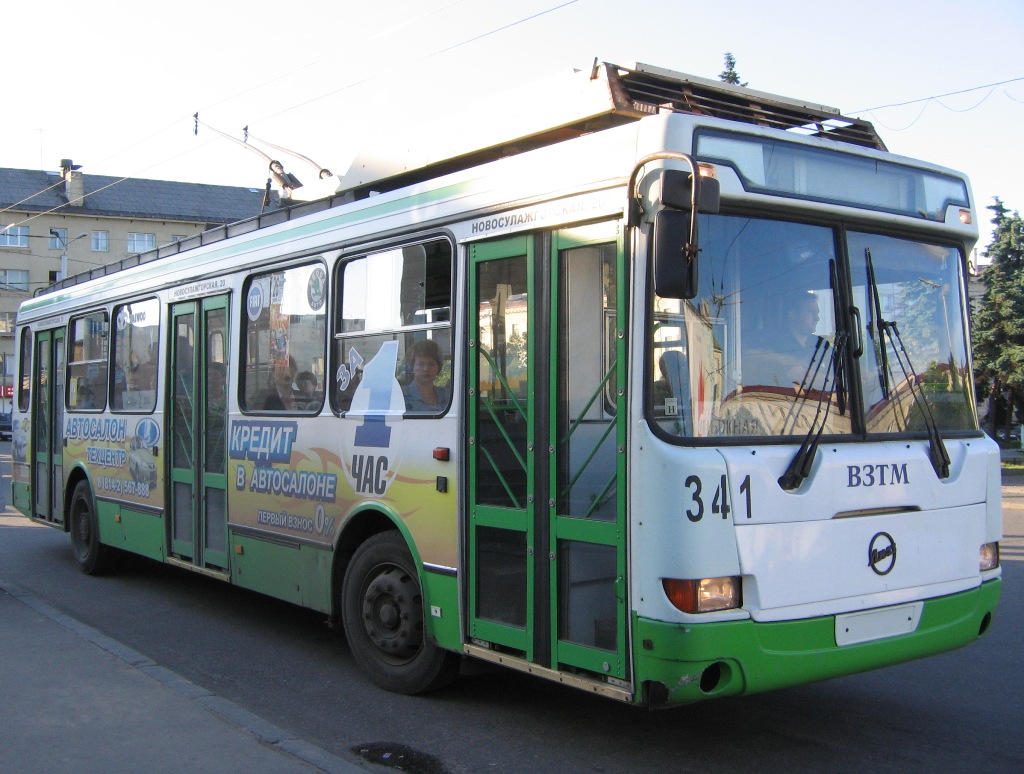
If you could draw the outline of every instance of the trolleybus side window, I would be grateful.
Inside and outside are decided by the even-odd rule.
[[[72,410],[102,410],[106,405],[107,368],[109,324],[106,311],[98,311],[70,320],[70,340],[68,346],[67,407]]]
[[[247,411],[286,413],[317,413],[323,404],[326,343],[326,270],[322,264],[314,263],[273,272],[255,275],[246,283],[245,296],[246,314],[243,346],[245,367],[242,379],[242,406]]]
[[[19,411],[26,412],[30,409],[32,364],[32,343],[31,330],[27,327],[22,329],[21,336],[21,348],[19,372],[20,382],[20,389],[18,403]]]
[[[114,307],[115,330],[112,356],[114,367],[111,401],[114,411],[152,411],[156,405],[156,395],[160,308],[158,299],[148,300]]]
[[[398,348],[386,350],[394,353],[394,372],[402,391],[406,414],[414,416],[436,416],[445,412],[451,402],[452,384],[451,351],[451,306],[452,248],[446,239],[399,247],[357,258],[342,265],[340,279],[341,289],[334,348],[334,377],[331,402],[338,411],[349,411],[365,367],[388,342],[397,341]]]

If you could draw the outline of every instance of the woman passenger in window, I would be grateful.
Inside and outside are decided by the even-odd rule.
[[[443,358],[440,347],[433,340],[425,339],[416,342],[406,353],[406,372],[412,374],[412,380],[403,391],[408,412],[438,413],[447,407],[450,397],[450,388],[434,384],[443,365]]]

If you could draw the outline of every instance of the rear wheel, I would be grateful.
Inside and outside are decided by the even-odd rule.
[[[104,545],[100,541],[98,522],[93,503],[90,487],[86,481],[81,481],[76,486],[73,492],[70,505],[70,527],[74,557],[80,570],[87,575],[99,575],[110,571],[114,565],[114,550]]]
[[[437,688],[453,680],[458,675],[458,660],[455,655],[440,648],[426,637],[423,602],[414,562],[402,535],[392,531],[373,536],[360,546],[346,571],[342,591],[342,618],[346,636],[355,659],[377,686],[397,693],[414,694]]]

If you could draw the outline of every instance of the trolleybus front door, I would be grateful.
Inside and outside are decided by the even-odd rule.
[[[215,570],[227,570],[226,448],[228,312],[227,296],[221,296],[172,305],[171,380],[167,415],[170,419],[170,513],[171,549],[174,556],[197,566]]]
[[[35,397],[31,427],[33,433],[34,465],[32,478],[34,519],[57,524],[63,523],[63,449],[65,348],[63,328],[37,333],[35,341],[35,369],[32,393]]]
[[[536,236],[526,236],[473,245],[470,252],[469,409],[469,631],[475,643],[493,645],[547,668],[581,670],[623,680],[628,674],[626,647],[624,476],[625,398],[619,387],[624,384],[624,292],[621,280],[622,253],[618,224],[610,223]]]

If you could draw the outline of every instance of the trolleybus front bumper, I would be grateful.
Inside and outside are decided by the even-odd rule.
[[[644,690],[636,697],[652,707],[668,707],[711,698],[766,691],[846,675],[956,649],[972,642],[987,630],[1001,593],[1001,579],[996,577],[969,591],[924,601],[917,624],[912,632],[846,645],[837,645],[837,616],[828,616],[794,621],[759,623],[749,620],[701,624],[674,624],[636,617],[634,623],[636,678]]]

